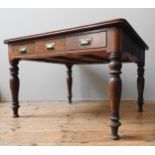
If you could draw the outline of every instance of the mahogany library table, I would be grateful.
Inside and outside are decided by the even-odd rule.
[[[67,29],[56,31],[40,34],[28,36],[5,40],[4,43],[8,44],[8,48],[10,67],[10,72],[11,76],[10,81],[10,86],[12,97],[12,101],[13,117],[19,117],[18,112],[19,105],[18,96],[19,90],[18,65],[19,61],[23,60],[32,61],[53,63],[62,64],[66,65],[67,69],[68,100],[70,104],[72,101],[72,66],[82,64],[109,64],[109,72],[110,76],[109,83],[109,99],[111,114],[110,121],[109,125],[111,126],[112,135],[111,138],[115,140],[119,139],[118,128],[121,124],[119,121],[119,109],[121,94],[122,84],[120,76],[121,72],[122,62],[129,63],[133,62],[137,64],[138,70],[137,68],[138,79],[137,77],[138,100],[138,111],[141,112],[143,111],[142,107],[144,102],[143,96],[144,84],[144,78],[145,52],[148,48],[146,44],[135,31],[128,22],[124,19],[114,19],[116,20],[106,21],[102,22],[84,26]]]

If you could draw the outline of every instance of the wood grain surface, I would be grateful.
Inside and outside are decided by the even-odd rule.
[[[108,125],[109,115],[109,106],[107,101],[89,101],[73,102],[73,104],[68,104],[67,101],[57,101],[53,102],[21,102],[20,114],[20,118],[12,118],[12,112],[10,108],[11,105],[8,103],[1,103],[0,106],[0,145],[34,145],[32,146],[41,145],[63,145],[67,146],[74,145],[88,145],[86,146],[95,145],[99,146],[108,145],[155,145],[155,115],[154,111],[155,107],[155,102],[145,102],[144,109],[144,113],[138,113],[137,108],[136,101],[122,101],[120,111],[121,120],[122,124],[119,129],[119,133],[121,138],[119,141],[114,141],[109,138],[110,132]]]

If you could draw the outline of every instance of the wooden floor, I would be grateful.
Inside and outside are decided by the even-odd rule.
[[[75,102],[71,105],[65,102],[35,102],[21,103],[20,114],[21,117],[16,119],[11,117],[12,113],[9,103],[0,103],[0,145],[155,145],[155,103],[145,103],[144,110],[146,110],[142,113],[137,113],[137,107],[136,102],[130,101],[122,101],[121,106],[121,119],[122,125],[119,131],[121,139],[118,141],[113,141],[109,139],[110,131],[108,126],[109,112],[109,107],[107,102],[103,101],[94,102]]]

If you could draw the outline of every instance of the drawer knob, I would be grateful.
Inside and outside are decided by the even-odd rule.
[[[19,52],[22,54],[26,54],[27,52],[27,48],[25,47],[21,48],[20,47]]]
[[[46,47],[46,49],[54,49],[55,47],[55,43],[49,43],[45,45]]]
[[[90,45],[92,40],[92,38],[89,38],[85,39],[80,39],[80,45]]]

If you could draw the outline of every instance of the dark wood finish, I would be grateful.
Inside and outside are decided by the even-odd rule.
[[[74,62],[77,63],[92,63],[90,61],[86,60],[84,60],[76,58],[71,57],[70,59],[70,57],[62,56],[56,56],[58,57],[54,57],[60,59],[67,61],[70,61],[70,63],[74,64]]]
[[[72,37],[67,37],[66,42],[66,50],[69,51],[84,49],[100,48],[104,47],[102,48],[106,47],[106,32],[101,32],[95,33],[91,32],[90,34],[80,35],[70,36]],[[87,45],[82,46],[80,43],[80,41],[84,40],[86,39],[90,39],[90,41],[91,43]]]
[[[48,38],[60,36],[73,34],[75,33],[79,33],[88,31],[102,29],[114,27],[117,27],[123,30],[137,43],[143,48],[146,49],[148,49],[148,46],[146,44],[136,32],[132,27],[125,19],[119,18],[120,19],[116,19],[102,22],[88,25],[72,28],[61,30],[50,32],[39,34],[33,35],[22,37],[10,39],[5,40],[4,43],[10,44],[11,43],[15,43],[29,41],[33,41],[37,39],[46,39]]]
[[[68,102],[71,103],[72,103],[72,65],[70,64],[66,64],[67,70],[67,81],[68,95]]]
[[[14,51],[13,54],[15,56],[29,55],[34,55],[35,53],[34,54],[35,50],[34,43],[29,43],[25,44],[21,44],[13,46],[12,47],[12,51]],[[24,48],[27,50],[23,53],[22,53],[19,51],[23,48]]]
[[[48,53],[63,52],[65,49],[65,42],[63,38],[60,39],[46,40],[37,41],[35,44],[35,49],[36,53],[41,54]],[[47,50],[46,45],[50,44],[48,45],[53,44],[55,44],[53,48],[52,49],[48,49]]]
[[[81,55],[84,57],[88,58],[99,61],[106,63],[108,61],[106,59],[96,55],[89,54],[87,55]]]
[[[138,99],[139,111],[142,111],[143,100],[144,80],[143,73],[144,75],[145,50],[149,49],[144,41],[140,37],[126,20],[122,19],[113,20],[79,27],[62,30],[40,34],[5,40],[4,43],[8,44],[9,50],[9,60],[11,63],[11,69],[10,69],[12,78],[10,83],[11,85],[12,97],[15,116],[18,116],[18,94],[19,86],[18,71],[17,62],[23,60],[42,62],[54,63],[63,64],[67,66],[67,73],[68,95],[68,99],[71,104],[72,100],[72,66],[76,64],[103,64],[109,63],[110,80],[109,83],[109,93],[110,107],[111,113],[110,124],[112,132],[112,139],[119,139],[118,132],[118,127],[120,126],[119,117],[119,110],[121,94],[121,88],[122,86],[120,77],[121,71],[121,67],[123,62],[132,62],[137,63],[138,67],[138,77],[137,81],[138,93]]]
[[[138,105],[138,112],[143,112],[143,107],[144,101],[143,97],[144,85],[145,81],[144,76],[144,63],[142,60],[141,62],[137,62],[138,70],[137,68],[138,75],[137,82],[138,96],[138,103],[137,101]]]
[[[11,74],[10,81],[10,86],[12,97],[12,105],[13,113],[13,117],[19,117],[18,113],[19,103],[18,99],[19,89],[19,85],[18,70],[19,70],[18,65],[18,61],[14,60],[15,61],[10,61],[10,76]]]
[[[122,64],[121,59],[121,45],[120,47],[121,39],[121,33],[120,29],[116,28],[111,31],[110,33],[112,40],[111,45],[109,48],[109,54],[110,52],[109,60],[110,58],[109,69],[110,76],[109,85],[109,94],[110,106],[111,114],[110,121],[111,131],[112,133],[111,138],[114,140],[118,140],[119,138],[118,132],[118,128],[121,124],[119,121],[119,111],[121,94],[122,86],[121,78],[120,77]]]
[[[112,132],[112,134],[111,138],[114,140],[120,139],[119,138],[117,131],[118,133],[118,127],[122,124],[119,121],[119,110],[121,94],[122,86],[121,78],[120,78],[122,63],[121,65],[120,55],[115,53],[114,53],[110,55],[110,61],[111,59],[109,66],[110,79],[109,82],[109,93],[110,107],[111,113],[110,124]]]

